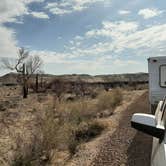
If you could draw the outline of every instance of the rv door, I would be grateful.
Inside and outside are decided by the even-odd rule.
[[[160,68],[160,78],[159,82],[161,87],[166,88],[166,63],[165,65],[161,65]]]

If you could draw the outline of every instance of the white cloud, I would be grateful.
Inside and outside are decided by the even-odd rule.
[[[16,48],[17,42],[15,38],[15,32],[11,29],[7,28],[3,26],[0,26],[0,37],[1,35],[0,40],[0,57],[14,57],[16,55],[17,51],[17,46]]]
[[[121,15],[127,15],[131,13],[131,11],[127,10],[120,10],[117,12]]]
[[[42,58],[45,63],[51,63],[55,62],[58,63],[62,63],[69,64],[70,62],[70,60],[69,60],[71,56],[71,54],[69,53],[63,53],[52,51],[43,50],[43,51],[41,50],[37,51],[39,50],[34,50],[30,52],[32,56],[33,55],[38,55]]]
[[[51,7],[49,3],[47,7],[52,14],[61,15],[67,14],[72,12],[69,10],[59,8],[55,6],[52,6],[51,4]]]
[[[153,8],[147,8],[139,10],[138,15],[141,15],[144,19],[148,19],[153,17],[158,16],[162,13],[163,13],[163,11]]]
[[[121,35],[129,34],[136,31],[138,27],[138,24],[135,22],[126,22],[122,21],[114,22],[105,21],[101,24],[104,26],[100,29],[96,29],[88,31],[86,34],[87,37],[101,36],[112,37],[112,38]]]
[[[145,56],[155,56],[163,54],[164,55],[166,51],[166,46],[165,48],[166,40],[166,24],[161,24],[163,25],[155,25],[151,27],[136,31],[128,35],[122,35],[118,37],[109,45],[109,43],[107,43],[107,48],[105,45],[105,51],[109,50],[110,47],[110,49],[114,48],[115,50],[116,51],[112,50],[116,53],[121,53],[126,50],[134,51],[134,55]]]
[[[106,3],[108,1],[110,2],[110,0],[72,0],[68,1],[69,0],[62,0],[64,1],[54,2],[50,2],[47,4],[46,9],[47,9],[53,14],[58,15],[62,15],[71,13],[76,11],[80,11],[84,10],[90,6],[90,5],[98,2],[102,2]]]
[[[26,6],[30,3],[35,2],[42,2],[45,0],[1,0],[0,3],[0,23],[11,22],[18,22],[17,17],[24,16],[22,15],[28,14],[28,6]]]
[[[93,75],[100,74],[119,73],[123,73],[128,70],[128,71],[137,72],[144,71],[144,69],[140,70],[140,66],[142,67],[140,63],[140,62],[132,60],[127,60],[118,58],[114,58],[106,56],[101,56],[103,57],[96,57],[92,60],[85,59],[83,60],[71,60],[60,62],[60,63],[55,61],[54,63],[52,62],[54,65],[51,66],[51,71],[55,70],[54,71],[58,74],[62,74],[71,73],[71,74],[76,73],[80,73],[95,74]],[[48,66],[51,64],[46,64],[46,69]],[[134,67],[134,71],[132,70]]]
[[[31,16],[32,15],[37,18],[45,19],[49,19],[49,17],[46,13],[42,12],[31,12]]]
[[[25,2],[24,1],[16,0],[18,1],[8,0],[1,0],[0,5],[0,23],[9,22],[14,22],[18,19],[15,18],[24,14],[28,13],[28,11],[25,5]]]
[[[21,0],[24,1],[26,3],[39,2],[44,2],[46,0]]]
[[[143,29],[138,29],[140,28],[137,22],[126,22],[122,21],[116,22],[110,22],[106,21],[102,23],[102,28],[98,29],[91,30],[85,33],[85,36],[82,36],[82,43],[88,43],[88,40],[91,40],[91,38],[98,38],[96,43],[86,48],[81,48],[81,46],[77,47],[76,42],[73,44],[73,48],[75,45],[77,49],[75,49],[72,53],[72,55],[76,57],[77,56],[105,56],[106,54],[117,55],[122,53],[127,50],[131,53],[132,51],[133,56],[139,55],[144,56],[150,56],[165,55],[166,49],[165,45],[166,43],[166,24],[154,25],[150,27],[147,27]],[[107,39],[105,42],[102,37],[106,37]]]
[[[9,22],[16,22],[16,23],[20,22],[19,19],[22,16],[26,14],[29,14],[28,4],[32,3],[33,2],[42,2],[45,0],[0,0],[0,57],[12,57],[16,56],[18,44],[17,46],[17,40],[15,36],[15,31],[4,26],[4,23]]]
[[[132,60],[126,60],[118,59],[118,58],[114,60],[113,63],[114,65],[121,66],[135,65],[139,64],[139,62]]]

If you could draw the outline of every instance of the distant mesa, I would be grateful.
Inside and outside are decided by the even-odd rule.
[[[42,76],[46,82],[49,82],[55,79],[61,79],[67,82],[81,82],[93,84],[118,84],[141,83],[148,83],[148,74],[146,73],[134,73],[132,74],[117,74],[103,75],[99,75],[93,76],[85,74],[80,74],[62,75],[58,75],[43,74]],[[16,85],[18,84],[17,79],[18,74],[14,73],[9,73],[1,77],[0,78],[0,85],[8,85],[8,86],[12,85]]]

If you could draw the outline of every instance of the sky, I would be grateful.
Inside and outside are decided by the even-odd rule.
[[[130,73],[139,72],[147,72],[147,58],[155,56],[166,56],[166,0],[79,0],[0,0],[0,58],[16,58],[18,54],[18,48],[23,47],[30,51],[30,55],[37,55],[41,57],[44,63],[43,69],[45,73],[56,74],[89,74],[93,75],[104,74]],[[0,68],[0,75],[10,71]]]

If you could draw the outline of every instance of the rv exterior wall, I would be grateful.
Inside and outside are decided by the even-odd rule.
[[[163,79],[159,77],[162,77],[162,75],[160,75],[161,66],[166,65],[166,57],[152,57],[148,59],[148,64],[149,80],[149,100],[150,106],[154,109],[155,105],[157,105],[159,101],[163,99],[166,94],[166,87],[162,86],[163,85],[159,82]]]

